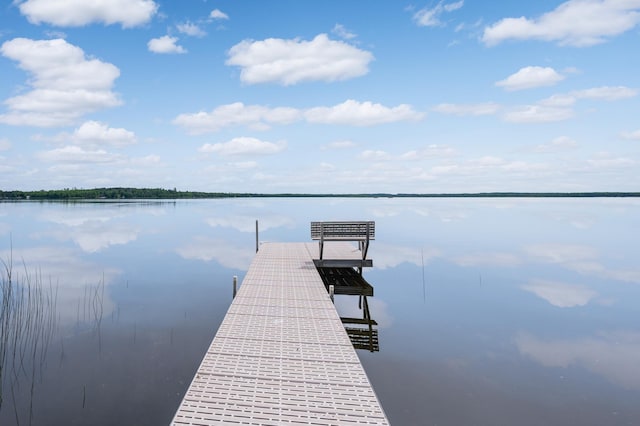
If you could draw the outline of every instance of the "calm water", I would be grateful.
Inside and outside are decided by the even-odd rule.
[[[0,424],[69,425],[160,425],[169,423],[231,300],[233,274],[242,279],[254,254],[256,218],[260,221],[261,241],[309,241],[310,220],[375,220],[377,230],[370,251],[375,266],[364,273],[376,292],[370,303],[372,316],[379,324],[380,352],[357,352],[393,425],[640,425],[640,301],[639,199],[249,199],[164,202],[37,203],[0,203],[0,256],[7,264],[12,257],[13,281],[39,288],[21,321],[31,324],[19,331],[2,328],[2,391]],[[357,315],[357,299],[344,296],[335,301],[342,314]]]

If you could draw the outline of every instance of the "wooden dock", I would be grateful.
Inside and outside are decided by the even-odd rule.
[[[173,420],[172,425],[389,425],[388,421],[314,264],[319,254],[318,243],[263,243],[253,261]],[[330,259],[359,259],[360,251],[346,242],[326,244],[323,257]]]

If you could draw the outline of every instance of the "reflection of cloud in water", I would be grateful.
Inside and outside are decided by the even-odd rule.
[[[400,246],[381,243],[371,244],[368,258],[372,258],[375,269],[382,269],[393,268],[405,262],[413,264],[417,266],[422,266],[423,258],[425,264],[441,254],[439,250],[434,248],[425,248]]]
[[[98,222],[85,222],[72,228],[66,232],[61,230],[53,232],[53,235],[62,240],[71,239],[82,248],[83,252],[94,253],[113,245],[122,245],[130,242],[136,240],[140,231],[125,223],[113,224]]]
[[[13,258],[13,272],[16,278],[26,273],[31,277],[37,276],[46,287],[50,283],[56,290],[57,309],[60,321],[63,325],[71,323],[77,319],[78,304],[82,302],[88,288],[96,286],[102,282],[107,286],[119,272],[115,269],[106,269],[102,267],[82,260],[74,254],[72,250],[59,247],[34,247],[36,248],[18,249],[0,251],[0,258],[6,262],[9,258]],[[113,310],[114,304],[106,291],[102,304],[103,315],[107,315]]]
[[[240,232],[255,232],[255,222],[258,218],[260,231],[265,231],[269,229],[283,227],[283,226],[292,227],[295,223],[293,219],[289,217],[279,215],[265,216],[261,215],[259,218],[243,215],[229,215],[231,216],[219,217],[212,217],[205,220],[207,224],[212,227],[229,227],[235,229]]]
[[[103,208],[105,209],[93,210],[81,210],[71,209],[62,211],[58,210],[54,210],[47,212],[41,219],[70,227],[76,227],[84,224],[88,222],[99,222],[106,223],[116,218],[125,216],[123,211],[119,209],[109,208]]]
[[[205,237],[195,237],[191,242],[177,249],[176,252],[185,259],[201,260],[207,262],[215,260],[223,266],[236,269],[244,270],[248,269],[255,253],[246,246],[235,246],[230,242],[218,239],[213,239]]]
[[[508,267],[517,266],[522,263],[518,257],[510,253],[490,252],[484,252],[482,253],[476,253],[458,256],[453,259],[454,262],[460,266],[468,267],[469,266],[489,266]]]
[[[542,280],[532,280],[529,284],[522,286],[523,290],[530,292],[543,299],[555,306],[564,308],[568,307],[583,306],[597,296],[597,292],[582,286],[558,282]]]
[[[8,224],[0,222],[0,236],[3,236],[9,233],[11,228]]]
[[[569,340],[544,340],[526,333],[521,333],[514,338],[516,345],[520,352],[547,367],[568,367],[572,365],[579,365],[590,371],[626,388],[640,390],[640,363],[638,363],[638,354],[640,354],[640,332],[635,331],[629,332],[601,332],[593,337]]]
[[[568,269],[584,275],[592,275],[615,280],[627,282],[640,283],[640,269],[630,270],[609,269],[597,261],[598,257],[598,253],[596,249],[591,246],[563,244],[540,244],[524,247],[525,253],[542,262],[557,264],[564,266]]]
[[[367,297],[371,319],[375,320],[380,328],[389,328],[393,323],[393,317],[390,315],[387,304],[382,300],[371,297]],[[358,308],[358,296],[336,296],[335,301],[336,309],[341,317],[358,318],[363,318],[363,311]]]

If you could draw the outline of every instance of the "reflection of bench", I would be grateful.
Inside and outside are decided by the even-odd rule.
[[[366,260],[367,253],[369,246],[369,242],[375,238],[375,221],[370,221],[350,222],[342,221],[340,222],[311,222],[311,236],[312,240],[319,240],[319,261],[320,266],[324,266],[324,243],[327,241],[358,241],[358,247],[362,254],[359,264],[360,268],[363,266],[370,266]]]

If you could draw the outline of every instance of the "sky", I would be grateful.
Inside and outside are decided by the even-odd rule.
[[[231,0],[14,0],[0,5],[0,190],[27,190],[108,187],[145,187],[218,192],[295,193],[423,193],[505,191],[640,191],[640,0],[498,1],[465,0],[408,2],[396,0],[355,1]]]

